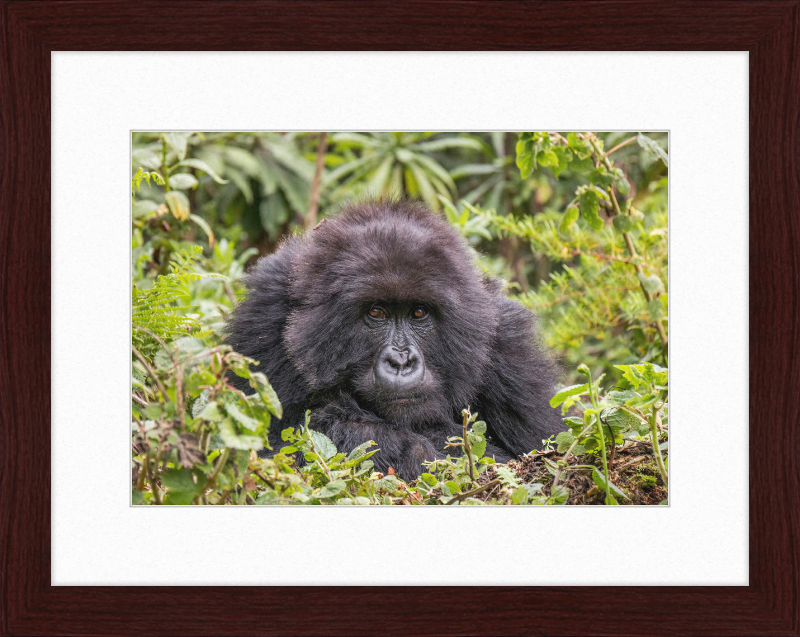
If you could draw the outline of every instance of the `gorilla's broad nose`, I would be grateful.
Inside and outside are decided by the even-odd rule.
[[[418,350],[412,346],[402,349],[392,346],[388,346],[381,352],[376,369],[376,377],[379,383],[387,386],[411,388],[420,383],[424,375],[424,366]]]

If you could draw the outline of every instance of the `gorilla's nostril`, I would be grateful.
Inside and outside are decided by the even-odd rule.
[[[420,382],[424,376],[424,367],[421,362],[421,358],[415,348],[401,349],[390,345],[381,354],[376,370],[376,375],[380,383],[395,385],[400,382],[404,385]]]

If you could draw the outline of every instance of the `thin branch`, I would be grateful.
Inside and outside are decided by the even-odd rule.
[[[311,187],[309,198],[309,207],[305,219],[304,227],[308,230],[315,227],[317,223],[317,214],[321,185],[321,181],[325,156],[328,144],[327,137],[327,132],[320,132],[317,150],[315,172]]]
[[[469,497],[491,489],[501,483],[501,478],[496,478],[488,483],[477,488],[457,495],[450,499],[446,504],[452,504],[457,501],[462,501]]]
[[[610,155],[636,140],[638,139],[638,135],[630,138],[621,143],[614,147],[605,154]]]

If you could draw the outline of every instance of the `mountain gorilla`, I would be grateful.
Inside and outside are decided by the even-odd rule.
[[[380,450],[372,459],[377,469],[385,472],[390,466],[407,481],[420,475],[423,461],[444,457],[447,437],[461,434],[461,410],[468,406],[487,422],[487,453],[502,462],[542,446],[542,440],[562,429],[558,413],[547,404],[554,391],[554,365],[537,344],[531,312],[504,297],[499,282],[481,276],[465,240],[441,218],[417,202],[384,200],[350,204],[312,232],[285,240],[275,253],[260,260],[245,280],[249,294],[230,320],[228,341],[236,351],[260,361],[258,369],[266,374],[284,406],[283,420],[274,422],[268,437],[273,448],[281,448],[280,430],[303,423],[304,411],[311,408],[311,427],[329,436],[340,451],[348,452],[365,441],[374,440]],[[234,376],[232,382],[246,392],[248,381]]]

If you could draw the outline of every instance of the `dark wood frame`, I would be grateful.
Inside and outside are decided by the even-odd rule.
[[[0,78],[0,401],[0,595],[2,635],[295,635],[372,634],[723,635],[800,635],[800,425],[800,365],[795,357],[800,348],[800,257],[797,247],[800,236],[800,25],[797,1],[542,1],[502,0],[486,1],[230,1],[0,0],[2,51]],[[750,75],[750,585],[746,587],[411,587],[389,588],[87,587],[50,586],[50,265],[50,51],[55,50],[251,50],[465,50],[749,50]],[[641,551],[657,550],[657,543],[644,542]],[[617,557],[608,554],[609,569]]]

